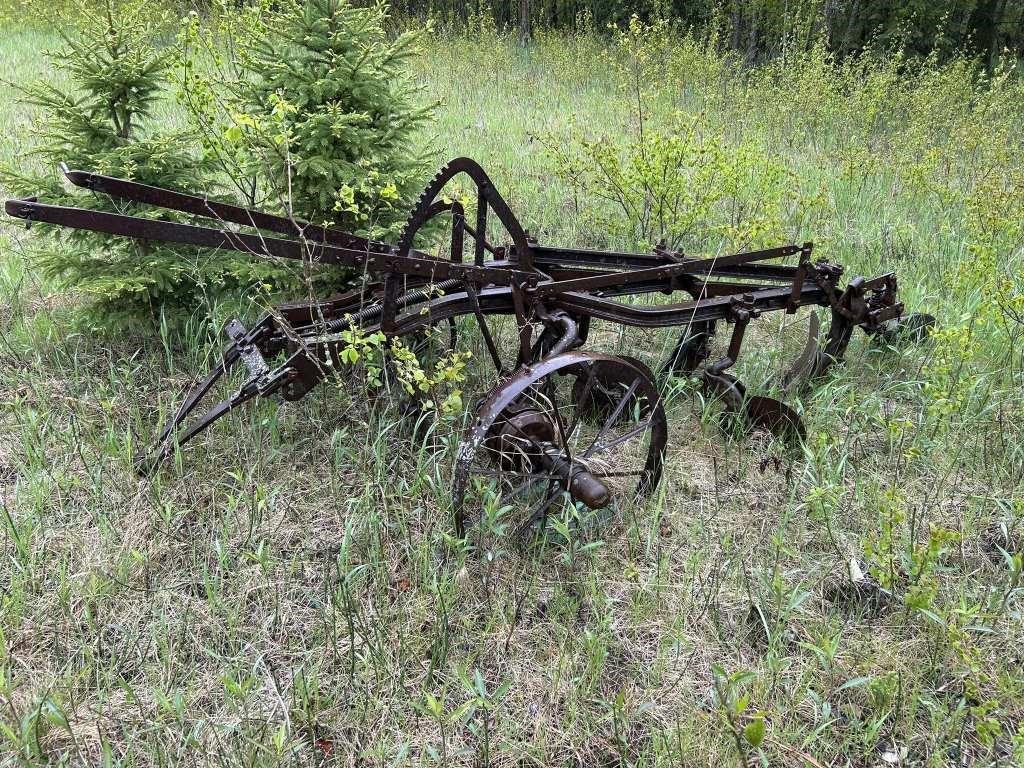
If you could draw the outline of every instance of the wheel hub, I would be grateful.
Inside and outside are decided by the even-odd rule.
[[[504,472],[537,473],[547,473],[557,478],[564,489],[576,500],[581,502],[591,509],[597,509],[606,505],[610,497],[608,487],[578,462],[568,458],[564,450],[557,445],[555,426],[547,414],[535,407],[526,407],[509,413],[496,421],[485,442],[493,463]]]

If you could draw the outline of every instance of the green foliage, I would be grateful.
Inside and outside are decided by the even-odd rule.
[[[783,237],[782,222],[794,200],[789,171],[751,142],[731,147],[709,131],[700,117],[688,119],[682,116],[667,131],[653,130],[637,134],[623,147],[607,137],[581,140],[576,150],[563,151],[551,145],[558,173],[572,185],[577,195],[598,199],[598,204],[580,211],[584,218],[591,219],[596,230],[605,230],[638,247],[649,247],[660,241],[671,249],[693,250],[719,247],[736,250],[780,241]],[[601,206],[602,199],[612,206]]]
[[[465,369],[470,356],[470,352],[447,349],[431,355],[433,348],[441,347],[442,332],[435,328],[430,329],[417,339],[419,343],[410,348],[400,339],[387,339],[381,332],[367,333],[359,328],[353,327],[340,332],[340,339],[344,343],[339,352],[340,363],[358,368],[373,389],[394,383],[407,395],[416,399],[422,409],[434,412],[437,416],[447,419],[458,416],[463,408],[461,387],[465,380]],[[328,357],[322,362],[329,367],[332,360]]]
[[[202,27],[197,14],[187,18],[179,52],[155,42],[168,26],[169,14],[142,0],[130,0],[123,6],[109,0],[104,12],[95,15],[82,6],[83,27],[64,36],[64,49],[50,55],[55,70],[71,82],[69,89],[43,81],[21,89],[26,103],[42,109],[41,145],[36,152],[47,175],[8,168],[3,178],[18,194],[44,194],[53,202],[82,205],[82,195],[67,193],[55,173],[59,163],[173,189],[210,191],[216,181],[227,182],[231,196],[302,218],[376,236],[396,235],[424,175],[425,156],[413,148],[413,135],[430,119],[431,107],[415,105],[417,92],[404,73],[416,50],[416,33],[387,37],[385,5],[359,9],[335,0],[223,9],[222,26]],[[202,296],[240,288],[298,294],[315,283],[337,285],[340,270],[307,270],[303,281],[294,266],[235,254],[211,254],[90,233],[51,230],[52,239],[38,249],[37,260],[45,273],[90,295],[106,319],[195,305]],[[192,130],[163,129],[158,122],[172,69],[176,71],[180,97],[192,119]],[[93,207],[164,219],[171,215],[97,198]],[[236,73],[221,86],[217,74],[209,75],[207,55]],[[217,52],[227,38],[238,57],[227,60]]]
[[[270,195],[287,202],[296,215],[355,231],[376,234],[394,234],[406,217],[410,200],[420,187],[424,164],[414,151],[413,135],[429,117],[431,108],[416,105],[417,90],[410,82],[405,69],[417,52],[417,34],[410,31],[390,40],[385,32],[386,5],[357,8],[345,0],[306,0],[269,12],[243,43],[240,62],[247,77],[235,83],[229,107],[235,111],[235,125],[229,130],[230,138],[244,142],[256,169],[264,165]]]
[[[743,141],[730,145],[703,112],[693,116],[677,111],[668,120],[655,118],[657,94],[664,81],[669,50],[665,41],[665,24],[647,26],[633,16],[628,27],[619,32],[613,54],[620,86],[633,106],[628,140],[586,136],[565,147],[563,137],[546,137],[545,143],[558,175],[573,189],[575,199],[585,198],[579,214],[591,220],[595,230],[608,232],[635,247],[650,247],[659,242],[671,249],[729,248],[738,249],[776,242],[783,237],[782,224],[796,200],[797,187],[791,173],[755,141]]]
[[[182,35],[186,62],[181,83],[184,99],[204,137],[205,148],[250,203],[316,222],[375,237],[393,237],[399,232],[433,157],[418,146],[417,134],[430,120],[434,104],[419,104],[419,88],[410,81],[407,70],[419,52],[419,33],[407,32],[392,38],[386,33],[387,8],[383,3],[358,8],[346,0],[296,0],[282,4],[254,4],[237,10],[226,4],[220,8],[219,25],[205,26],[194,16]],[[280,268],[260,275],[280,289],[294,291],[298,288],[290,272]],[[208,55],[215,64],[213,75],[197,71],[194,60]],[[318,275],[317,281],[336,282],[338,271]]]
[[[159,106],[171,62],[167,52],[154,47],[153,38],[168,19],[140,0],[117,4],[111,0],[97,13],[81,7],[82,26],[63,36],[63,49],[46,54],[54,70],[69,81],[68,88],[44,80],[18,88],[23,102],[40,109],[39,145],[33,153],[46,171],[32,173],[23,159],[2,168],[2,180],[19,194],[44,194],[48,202],[81,205],[83,195],[67,193],[58,176],[57,166],[63,161],[73,168],[120,176],[177,190],[203,182],[203,171],[191,149],[193,142],[190,132],[160,128]],[[57,278],[62,286],[77,288],[94,300],[96,312],[111,320],[152,312],[160,305],[191,305],[204,288],[223,279],[218,268],[208,265],[198,266],[197,257],[184,249],[85,232],[49,228],[47,240],[36,243],[33,256],[45,274]],[[146,212],[97,196],[86,204],[98,209],[165,218],[164,214]]]
[[[712,669],[714,692],[714,703],[724,725],[731,735],[736,748],[736,756],[742,766],[750,764],[752,756],[747,753],[761,747],[765,737],[765,721],[763,712],[748,713],[750,694],[741,692],[754,675],[748,669],[729,674],[720,666],[714,665]]]
[[[905,48],[916,55],[939,53],[944,60],[967,52],[992,64],[1005,53],[1020,56],[1024,48],[1024,7],[1007,0],[905,0],[901,2],[824,2],[820,0],[557,0],[533,0],[526,2],[447,0],[398,0],[393,4],[399,13],[436,18],[445,25],[467,29],[479,28],[481,17],[500,30],[530,28],[584,31],[625,24],[633,14],[648,22],[667,20],[680,29],[697,30],[703,36],[715,36],[722,50],[740,55],[747,63],[763,62],[771,58],[807,50],[823,40],[830,51],[844,57],[878,44]]]

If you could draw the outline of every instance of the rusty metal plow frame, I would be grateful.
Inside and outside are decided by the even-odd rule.
[[[524,229],[483,169],[472,159],[458,158],[443,167],[421,194],[396,245],[210,199],[61,166],[73,185],[135,205],[147,205],[213,223],[191,223],[47,204],[35,198],[7,200],[6,213],[26,221],[161,242],[341,266],[362,272],[363,286],[337,297],[281,304],[250,328],[233,318],[224,329],[230,341],[219,363],[189,390],[138,469],[147,473],[224,415],[253,398],[275,395],[289,402],[299,399],[340,368],[341,332],[353,328],[407,338],[460,317],[474,318],[494,368],[496,384],[481,402],[460,446],[453,483],[453,519],[460,536],[472,518],[472,478],[499,476],[514,499],[523,487],[543,486],[539,504],[532,501],[518,530],[541,527],[558,499],[592,510],[611,505],[613,496],[636,500],[652,493],[660,478],[668,432],[656,374],[631,357],[603,355],[583,350],[592,319],[641,328],[678,328],[680,339],[658,373],[693,376],[744,423],[790,438],[805,434],[799,415],[778,399],[750,394],[729,371],[739,357],[749,322],[766,312],[794,313],[803,305],[828,309],[832,318],[824,345],[819,347],[816,314],[806,348],[782,383],[787,390],[818,377],[843,357],[855,328],[891,339],[908,323],[920,334],[934,319],[922,314],[904,318],[893,273],[841,283],[843,267],[813,259],[811,242],[701,259],[658,248],[651,254],[558,247],[539,243]],[[449,259],[436,258],[413,247],[418,232],[439,215],[451,218]],[[609,443],[618,449],[641,439],[635,472],[596,472],[591,457]],[[515,360],[502,360],[487,319],[494,315],[514,316],[519,335]],[[249,372],[243,386],[186,424],[223,375],[240,364]],[[445,187],[457,177],[466,177],[476,192],[475,220],[470,225],[462,203],[441,198]],[[726,353],[710,361],[708,343],[720,321],[733,326]],[[687,294],[687,301],[639,306],[616,300],[648,294]],[[592,446],[574,454],[569,441],[589,418],[598,427]],[[497,246],[487,240],[491,213],[512,242]],[[573,381],[571,393],[558,395],[554,381]],[[575,412],[569,433],[560,406]],[[616,486],[619,476],[629,476],[625,489]],[[472,260],[464,261],[468,237]]]

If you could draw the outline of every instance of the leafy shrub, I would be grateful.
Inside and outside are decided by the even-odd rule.
[[[781,223],[794,194],[787,169],[750,142],[732,148],[708,132],[701,118],[689,119],[680,116],[670,130],[651,130],[634,136],[623,145],[610,138],[581,139],[575,147],[564,151],[549,143],[558,174],[573,186],[578,195],[595,197],[611,205],[589,205],[580,214],[591,218],[596,229],[606,231],[644,248],[662,242],[671,249],[693,250],[718,246],[731,248],[754,247],[782,239]]]
[[[777,242],[782,236],[782,224],[796,200],[796,186],[787,168],[752,140],[730,145],[702,112],[690,117],[676,110],[670,119],[658,119],[657,102],[671,75],[672,52],[665,23],[646,25],[633,16],[628,27],[618,32],[613,55],[620,86],[632,104],[631,125],[623,140],[602,136],[580,138],[563,149],[563,139],[549,136],[545,143],[558,175],[571,186],[576,197],[590,197],[581,212],[599,230],[605,230],[634,246],[649,247],[661,241],[671,249],[694,249],[710,247],[742,248]],[[692,43],[683,49],[693,53]]]

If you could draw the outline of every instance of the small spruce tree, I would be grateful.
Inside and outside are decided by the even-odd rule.
[[[230,191],[250,205],[371,237],[388,238],[398,234],[436,158],[420,137],[421,131],[430,121],[436,104],[421,102],[421,89],[413,83],[407,68],[419,52],[419,33],[408,32],[392,37],[387,33],[388,11],[384,3],[358,8],[348,0],[260,0],[236,8],[230,0],[217,0],[216,24],[203,24],[196,14],[183,28],[182,101],[190,111],[207,154],[221,171]],[[345,282],[346,274],[338,269],[252,261],[235,275],[241,283],[292,295],[326,290]],[[214,63],[213,69],[191,66],[198,59]]]
[[[77,8],[82,25],[63,35],[64,49],[46,54],[52,68],[69,82],[66,88],[43,80],[20,88],[22,100],[39,108],[37,131],[38,145],[33,152],[35,163],[0,169],[5,184],[21,195],[41,193],[50,202],[156,217],[167,215],[79,191],[67,191],[59,176],[59,164],[181,190],[203,183],[193,148],[194,141],[187,132],[157,129],[156,111],[171,61],[166,51],[156,49],[153,41],[164,19],[143,0],[107,0],[98,12],[94,4]],[[64,287],[75,287],[93,299],[97,316],[113,321],[135,318],[166,304],[193,304],[198,296],[198,284],[207,279],[219,280],[219,270],[208,265],[200,272],[196,254],[186,249],[89,232],[45,227],[47,237],[34,243],[34,256],[42,270]],[[42,172],[33,171],[31,165],[41,166]]]
[[[407,64],[418,54],[417,34],[409,31],[390,40],[386,32],[387,6],[382,3],[357,8],[348,0],[292,0],[266,16],[242,45],[240,62],[245,75],[233,89],[234,114],[239,115],[255,167],[265,175],[270,196],[289,203],[296,216],[375,236],[395,232],[408,213],[408,206],[422,185],[426,158],[415,149],[415,132],[430,118],[433,105],[417,105],[418,90],[407,74]]]

